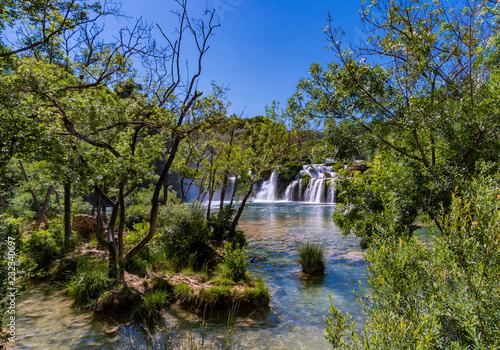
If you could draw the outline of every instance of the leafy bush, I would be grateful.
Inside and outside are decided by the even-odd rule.
[[[247,267],[247,263],[244,248],[236,247],[231,243],[226,243],[225,248],[225,254],[223,260],[219,265],[219,269],[222,277],[228,278],[236,282],[244,282],[249,279]]]
[[[206,221],[204,211],[199,205],[193,204],[175,205],[163,206],[160,210],[158,221],[158,230],[160,234],[158,239],[161,247],[164,251],[167,258],[172,260],[178,269],[189,266],[190,260],[194,258],[194,268],[198,269],[212,260],[214,256],[215,251],[210,242],[210,231]]]
[[[39,268],[43,268],[53,261],[61,256],[67,248],[72,249],[78,244],[78,238],[74,235],[72,235],[68,243],[68,247],[65,247],[64,228],[61,218],[55,218],[50,224],[50,228],[47,230],[36,230],[28,234],[28,235],[25,239],[26,251],[28,256],[32,258]]]
[[[325,268],[324,250],[322,246],[318,244],[310,243],[299,245],[299,254],[300,258],[299,261],[302,267],[304,273],[312,274],[324,272]]]
[[[166,292],[171,293],[174,291],[174,285],[173,285],[167,280],[159,277],[155,277],[152,281],[152,285],[151,289],[154,290],[161,290]]]
[[[46,230],[36,230],[29,234],[29,236],[26,241],[27,246],[29,254],[40,268],[45,266],[59,257],[63,249],[63,244],[61,244],[59,237]]]
[[[433,244],[427,247],[415,238],[407,239],[395,236],[393,216],[396,212],[387,215],[385,224],[377,229],[385,231],[382,236],[374,240],[367,254],[369,262],[369,281],[371,288],[368,294],[362,294],[359,300],[367,317],[367,326],[361,335],[356,331],[351,318],[340,313],[332,306],[332,315],[327,321],[327,339],[333,347],[345,349],[465,349],[494,349],[500,347],[500,252],[498,248],[500,241],[500,203],[499,198],[500,178],[498,174],[488,175],[489,167],[475,179],[463,186],[464,190],[453,195],[449,213],[445,210],[437,217],[442,235],[435,235]],[[433,221],[428,220],[428,229],[431,233],[436,231]]]

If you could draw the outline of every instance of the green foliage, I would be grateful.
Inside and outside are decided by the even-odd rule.
[[[65,248],[64,231],[63,223],[58,217],[50,224],[50,228],[47,230],[35,230],[27,235],[24,239],[25,239],[26,250],[29,257],[37,264],[38,268],[43,268],[51,262],[63,255],[66,250],[74,248],[78,242],[78,238],[76,236],[72,235],[68,243],[70,244]]]
[[[247,267],[247,262],[244,248],[236,246],[231,243],[226,243],[225,248],[224,246],[225,252],[222,262],[218,266],[221,276],[232,280],[237,283],[246,281],[249,279]]]
[[[103,293],[111,289],[112,285],[105,268],[101,267],[97,269],[82,269],[66,284],[66,288],[70,296],[74,299],[76,304],[86,307],[90,307]]]
[[[153,277],[151,289],[154,290],[159,290],[164,291],[170,293],[172,293],[174,289],[174,286],[167,280],[163,278],[157,277],[155,277],[154,279]]]
[[[360,336],[347,316],[342,316],[335,309],[327,324],[328,339],[332,346],[345,349],[406,349],[410,348],[457,349],[461,348],[491,349],[500,347],[500,284],[500,252],[498,248],[500,241],[500,205],[499,199],[500,178],[498,172],[491,174],[491,168],[486,168],[469,183],[464,185],[464,190],[453,195],[450,210],[439,215],[438,219],[443,235],[435,236],[432,244],[426,246],[416,238],[394,238],[394,214],[387,217],[381,228],[384,234],[374,240],[368,251],[370,294],[363,294],[359,300],[367,317],[367,327]],[[428,231],[436,231],[435,220],[429,221]]]
[[[341,229],[344,234],[354,233],[361,238],[361,247],[367,248],[373,236],[379,236],[384,234],[380,229],[380,223],[385,222],[387,215],[394,215],[394,231],[390,234],[395,234],[399,237],[410,237],[416,228],[413,224],[420,211],[424,211],[430,213],[434,213],[439,210],[440,205],[448,206],[451,198],[451,190],[461,182],[461,174],[460,169],[436,169],[432,177],[426,172],[425,168],[412,161],[377,157],[372,167],[362,174],[356,174],[349,176],[345,173],[337,179],[338,199],[341,203],[337,204],[337,209],[333,216],[333,220]],[[450,173],[455,170],[454,174]]]
[[[64,246],[59,237],[46,230],[36,230],[30,234],[26,241],[29,253],[39,267],[43,267],[54,260],[59,257],[62,251]]]
[[[324,272],[326,263],[324,257],[324,249],[320,244],[316,244],[308,242],[304,244],[300,244],[298,248],[300,259],[299,257],[299,261],[301,265],[304,272],[309,274],[320,273]]]
[[[210,262],[214,256],[214,249],[210,242],[210,231],[206,221],[203,209],[198,204],[183,204],[175,205],[163,206],[160,210],[158,221],[158,227],[159,235],[158,240],[160,247],[165,253],[167,258],[171,260],[180,269],[189,265],[190,259],[194,259],[194,269],[199,269],[204,265]]]

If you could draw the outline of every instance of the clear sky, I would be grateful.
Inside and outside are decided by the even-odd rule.
[[[360,1],[324,0],[206,0],[189,0],[189,6],[193,6],[194,11],[206,8],[216,8],[221,24],[211,39],[210,49],[205,58],[203,71],[199,89],[208,93],[211,81],[229,88],[228,99],[231,103],[229,111],[247,117],[264,114],[265,105],[275,99],[284,105],[288,97],[292,95],[300,78],[308,76],[308,70],[311,64],[316,62],[325,64],[336,59],[327,49],[328,43],[322,29],[327,25],[328,11],[334,20],[334,27],[341,27],[346,34],[346,39],[355,42],[367,38],[361,30],[362,26],[359,15]],[[175,5],[174,0],[122,0],[122,11],[133,18],[141,16],[146,20],[167,28],[172,25],[172,18],[169,12]]]

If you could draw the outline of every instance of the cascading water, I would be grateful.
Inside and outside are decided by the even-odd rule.
[[[310,202],[317,203],[333,203],[336,201],[335,188],[335,181],[333,180],[336,176],[331,166],[327,166],[323,164],[313,164],[311,165],[304,165],[302,170],[296,175],[295,180],[290,183],[284,192],[283,196],[278,196],[279,175],[273,172],[268,180],[264,181],[258,190],[254,199],[260,201],[273,201],[277,200]]]
[[[259,191],[256,195],[255,200],[272,201],[276,200],[276,195],[278,184],[278,179],[279,175],[277,173],[273,172],[268,180],[263,182],[261,187]]]

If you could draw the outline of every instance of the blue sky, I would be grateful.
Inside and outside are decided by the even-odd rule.
[[[328,10],[333,18],[335,27],[341,27],[350,41],[364,40],[359,13],[360,5],[359,1],[323,0],[284,0],[280,1],[262,0],[190,0],[189,4],[195,17],[206,7],[215,8],[220,17],[221,26],[216,29],[215,36],[211,38],[210,49],[206,57],[199,89],[208,94],[211,80],[229,88],[228,99],[231,104],[229,111],[247,117],[264,114],[265,105],[275,99],[284,105],[288,97],[292,95],[300,78],[308,76],[308,69],[311,64],[317,62],[325,64],[336,59],[327,49],[328,43],[322,29],[327,25]],[[123,0],[122,9],[125,14],[134,17],[142,16],[145,20],[158,24],[167,31],[172,25],[172,17],[169,12],[175,5],[174,0]]]

